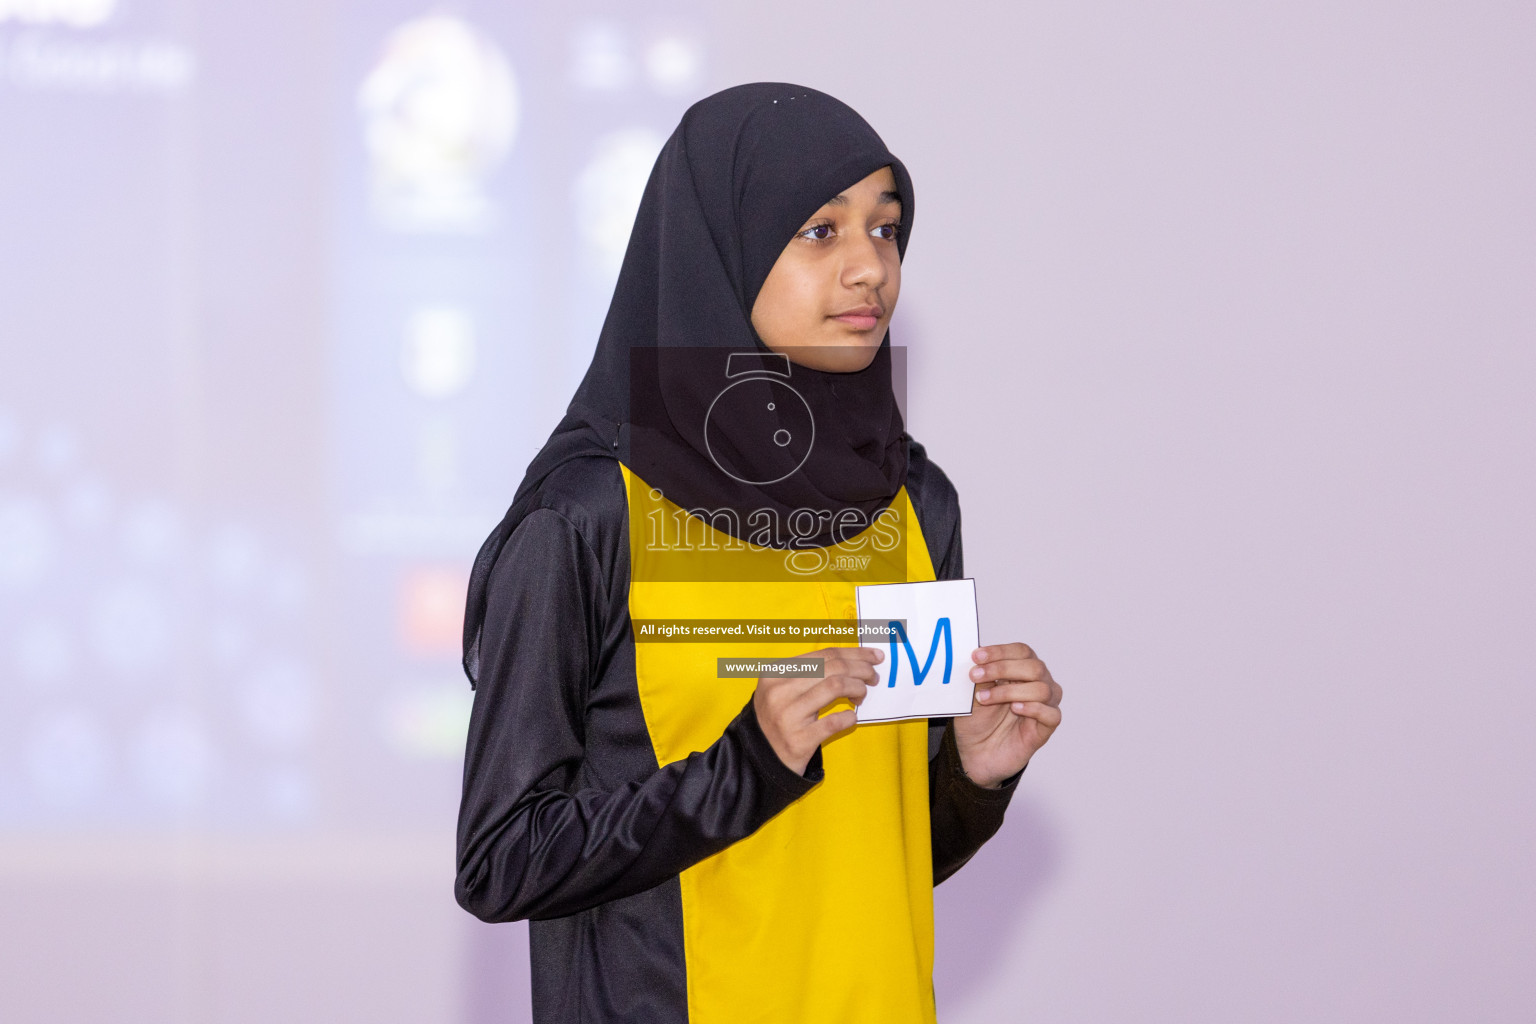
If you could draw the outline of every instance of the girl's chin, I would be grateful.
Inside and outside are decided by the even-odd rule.
[[[879,347],[886,333],[884,327],[864,331],[856,331],[844,329],[838,329],[822,332],[817,341],[818,346],[834,349],[845,349],[851,352],[871,350]]]
[[[832,372],[854,372],[865,369],[873,360],[878,344],[855,345],[844,342],[837,344],[802,347],[791,357],[794,362],[816,369]]]

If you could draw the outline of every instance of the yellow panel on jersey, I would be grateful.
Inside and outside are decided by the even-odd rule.
[[[755,833],[681,873],[681,888],[690,1024],[933,1024],[933,922],[926,721],[863,724],[823,745],[824,780]],[[645,523],[670,521],[678,509],[624,468],[631,527],[630,615],[633,619],[853,619],[856,582],[934,579],[932,562],[904,487],[891,506],[906,542],[894,548],[862,545],[871,559],[897,563],[788,579],[773,571],[785,551],[738,544],[732,558],[763,559],[761,573],[738,573],[747,579],[679,580],[676,570],[658,563],[670,555],[647,543]],[[635,637],[636,678],[646,723],[659,763],[664,765],[710,746],[751,697],[756,679],[717,678],[717,657],[788,657],[833,644],[817,641],[795,646],[752,641],[717,643],[645,642]],[[731,539],[704,526],[708,539],[723,546]]]

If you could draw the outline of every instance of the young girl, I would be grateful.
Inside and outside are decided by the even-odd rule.
[[[904,431],[893,392],[889,332],[914,205],[909,174],[856,112],[815,89],[760,82],[728,89],[692,105],[662,151],[648,182],[594,359],[564,418],[531,464],[509,512],[481,550],[470,581],[464,667],[477,691],[470,724],[458,834],[457,900],[483,921],[530,919],[534,1020],[545,1022],[730,1022],[917,1024],[934,1021],[932,887],[960,868],[997,829],[1020,773],[1060,721],[1061,690],[1028,646],[1014,642],[973,651],[974,713],[958,718],[855,725],[882,651],[850,645],[822,647],[823,677],[718,678],[718,657],[805,655],[805,650],[735,638],[716,644],[637,640],[636,622],[852,619],[855,584],[963,576],[958,499],[948,479]],[[863,560],[825,557],[840,550],[864,551]]]

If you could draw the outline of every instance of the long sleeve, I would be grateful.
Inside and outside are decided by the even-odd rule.
[[[596,680],[609,666],[614,625],[604,568],[575,525],[562,513],[541,507],[517,525],[493,573],[481,646],[482,668],[469,728],[458,832],[457,900],[467,910],[486,922],[562,917],[646,890],[751,833],[821,780],[819,752],[801,776],[782,764],[759,726],[750,701],[711,747],[619,785],[595,785],[583,738]]]
[[[952,718],[929,719],[930,815],[934,882],[935,886],[960,869],[1001,826],[1008,803],[1022,774],[1022,770],[994,790],[979,786],[965,774],[955,743]],[[912,440],[908,486],[933,558],[937,580],[964,579],[964,568],[960,509],[956,490],[940,468],[927,459],[923,446]]]
[[[938,884],[959,870],[1002,825],[1007,807],[1023,771],[1006,780],[998,790],[979,786],[965,774],[955,741],[953,719],[931,719],[930,724],[930,748],[935,747],[929,763],[932,852],[934,885]],[[963,554],[957,501],[953,510],[954,527],[936,573],[939,579],[963,579]]]
[[[930,807],[934,885],[938,884],[959,870],[1001,826],[1006,808],[1022,774],[1023,769],[995,789],[979,786],[964,773],[951,725],[943,730],[938,753],[929,761]]]

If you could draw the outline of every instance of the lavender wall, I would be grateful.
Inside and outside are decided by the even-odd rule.
[[[1536,933],[1533,695],[1528,623],[1536,606],[1536,287],[1536,13],[1517,4],[1146,4],[898,5],[870,22],[828,20],[814,5],[790,3],[720,35],[738,77],[789,77],[843,96],[880,129],[914,174],[919,206],[893,333],[912,346],[911,427],[960,488],[969,570],[978,577],[984,641],[1028,640],[1065,685],[1065,724],[1029,770],[1003,833],[939,893],[939,1000],[946,1021],[1517,1021],[1536,1011],[1528,962]]]
[[[944,1021],[1514,1021],[1532,1018],[1536,754],[1522,734],[1536,709],[1523,641],[1536,600],[1536,288],[1536,12],[1520,4],[888,4],[862,12],[815,5],[455,5],[448,26],[407,2],[204,4],[184,0],[0,3],[0,903],[0,1016],[21,1021],[526,1020],[526,930],[475,923],[451,901],[452,832],[466,694],[452,664],[453,609],[441,607],[582,367],[603,314],[635,172],[693,97],[742,80],[787,79],[827,90],[860,109],[913,171],[919,208],[892,337],[910,348],[910,426],[959,486],[985,641],[1028,640],[1066,686],[1065,726],[1030,768],[1001,834],[939,892],[938,997]],[[454,121],[413,123],[395,72],[444,55],[476,71]],[[444,159],[438,129],[460,131],[468,163]]]

